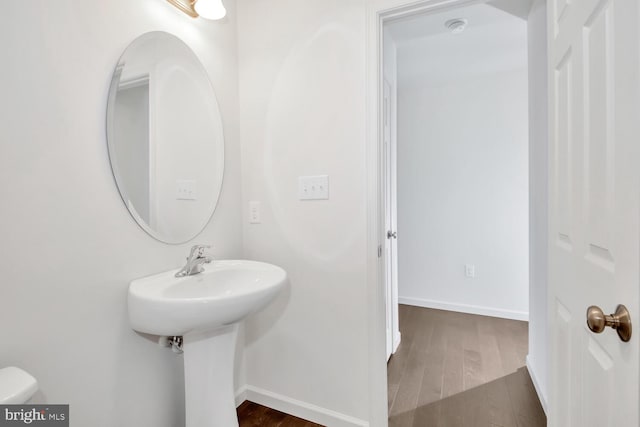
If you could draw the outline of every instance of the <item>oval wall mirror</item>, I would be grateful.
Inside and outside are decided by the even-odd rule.
[[[113,76],[109,94],[107,113],[107,138],[110,161],[116,183],[123,200],[131,215],[144,230],[158,240],[172,244],[184,243],[198,235],[208,223],[215,209],[222,185],[224,166],[224,144],[222,120],[214,91],[204,68],[192,50],[178,38],[165,32],[152,32],[140,36],[129,45],[119,60]]]

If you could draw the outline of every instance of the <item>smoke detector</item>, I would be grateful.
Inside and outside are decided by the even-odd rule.
[[[466,28],[468,23],[468,19],[458,18],[454,18],[456,19],[452,19],[445,22],[445,27],[453,34],[458,34],[463,32]]]

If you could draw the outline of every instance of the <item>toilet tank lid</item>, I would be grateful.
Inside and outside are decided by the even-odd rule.
[[[38,389],[38,385],[35,378],[23,370],[15,367],[8,367],[6,368],[0,369],[0,404],[19,404],[24,403],[29,400]]]

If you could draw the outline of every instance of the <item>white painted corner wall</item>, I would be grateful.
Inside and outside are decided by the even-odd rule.
[[[398,215],[399,293],[401,303],[426,307],[522,320],[529,320],[528,273],[528,90],[526,62],[526,37],[522,37],[521,53],[525,58],[521,67],[511,70],[471,73],[446,82],[432,82],[429,77],[404,79],[402,67],[412,67],[415,49],[399,47],[398,138]],[[465,265],[475,266],[475,277],[466,277]],[[420,55],[433,55],[434,60],[444,61],[435,51],[425,50]],[[438,43],[446,47],[448,34]]]
[[[548,362],[547,280],[548,272],[548,242],[547,238],[548,218],[548,117],[547,30],[547,11],[546,0],[536,0],[532,6],[528,21],[529,82],[530,103],[529,116],[529,136],[530,226],[530,265],[529,269],[530,293],[529,352],[527,359],[527,366],[541,401],[543,407],[547,412]]]
[[[365,100],[365,41],[364,0],[312,0],[301,2],[281,0],[244,0],[238,4],[239,36],[240,110],[243,169],[244,244],[246,257],[279,265],[287,271],[289,280],[286,290],[273,304],[246,322],[246,396],[276,408],[330,426],[365,426],[369,418],[369,353],[366,261]],[[297,194],[298,176],[329,174],[330,200],[300,201]],[[249,224],[247,213],[250,200],[261,202],[261,224]]]
[[[72,0],[6,2],[0,15],[0,43],[3,59],[0,75],[4,83],[0,103],[0,172],[2,204],[1,241],[0,329],[4,342],[0,347],[0,366],[20,366],[35,376],[40,386],[35,403],[70,403],[73,425],[100,427],[174,427],[184,424],[184,386],[181,357],[159,346],[154,340],[134,333],[129,326],[126,299],[128,284],[133,279],[180,266],[193,243],[212,243],[216,258],[242,257],[241,180],[237,85],[237,41],[235,0],[224,0],[231,18],[217,23],[189,18],[165,1],[147,0],[76,1]],[[165,245],[148,236],[130,216],[119,195],[110,169],[105,133],[107,96],[111,77],[120,55],[131,41],[144,32],[164,30],[179,36],[192,48],[208,72],[220,104],[226,139],[226,175],[218,208],[203,234],[184,245]],[[239,354],[236,382],[243,383],[242,358]]]

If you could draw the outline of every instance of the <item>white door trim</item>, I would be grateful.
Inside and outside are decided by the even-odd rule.
[[[379,249],[384,243],[384,200],[380,196],[383,183],[382,144],[383,140],[382,117],[383,81],[383,58],[382,54],[383,40],[383,25],[385,21],[415,14],[433,12],[487,2],[484,0],[369,0],[367,4],[366,19],[366,168],[367,194],[367,241],[366,250],[368,299],[369,353],[370,427],[388,427],[386,352],[386,320],[384,268],[384,258],[379,256]]]
[[[384,109],[383,132],[384,136],[387,140],[384,148],[385,152],[383,157],[384,161],[384,196],[385,212],[384,216],[387,233],[394,229],[390,221],[391,200],[390,165],[392,160],[390,155],[391,147],[391,121],[390,117],[391,105],[391,85],[383,74],[383,99]],[[390,238],[387,236],[382,253],[385,260],[385,275],[386,325],[386,356],[388,360],[394,352],[393,344],[395,329],[392,306],[398,302],[393,300],[393,281],[389,273],[394,270],[388,266],[392,262],[393,252],[390,243]]]

